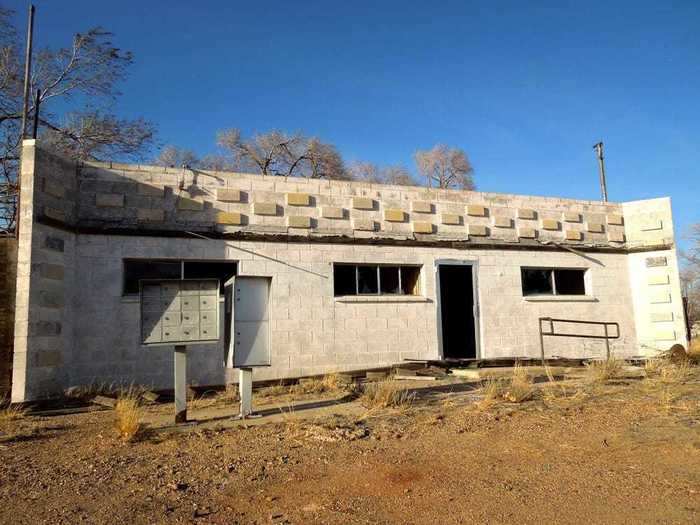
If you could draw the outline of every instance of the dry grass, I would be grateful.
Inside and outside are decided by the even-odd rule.
[[[622,371],[623,363],[622,361],[611,357],[607,359],[603,360],[592,361],[586,364],[586,375],[590,382],[595,383],[605,383],[620,376]]]
[[[341,381],[337,374],[330,374],[320,378],[315,378],[300,382],[290,387],[290,393],[294,395],[306,394],[338,393],[347,390],[347,385]]]
[[[281,381],[279,384],[261,388],[255,392],[256,395],[263,398],[274,397],[285,395],[289,393],[289,387],[285,386]]]
[[[16,422],[22,419],[26,416],[26,409],[19,405],[12,405],[6,400],[0,401],[0,406],[4,406],[0,411],[0,431],[4,434],[11,434],[14,426]]]
[[[689,359],[696,363],[700,363],[700,339],[693,339],[690,343],[688,351],[688,355]]]
[[[133,391],[127,391],[121,395],[117,401],[115,408],[115,424],[119,437],[126,441],[135,441],[143,428],[142,418],[143,420],[143,410],[139,401],[139,394]]]
[[[410,392],[404,387],[391,380],[385,380],[372,383],[368,383],[364,385],[360,399],[361,404],[369,410],[387,408],[407,408],[411,406],[415,398],[415,394]]]
[[[533,384],[533,380],[526,369],[516,362],[510,378],[490,378],[482,383],[483,396],[482,400],[477,403],[477,408],[484,410],[490,408],[502,401],[514,403],[521,403],[533,398],[535,391]]]

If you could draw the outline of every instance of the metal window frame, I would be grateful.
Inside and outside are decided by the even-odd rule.
[[[333,285],[335,289],[335,266],[350,266],[354,268],[355,276],[355,291],[354,296],[362,296],[366,297],[379,296],[385,296],[389,297],[400,296],[415,296],[421,294],[409,294],[403,293],[403,281],[402,272],[404,268],[417,268],[419,273],[419,282],[420,280],[420,275],[423,265],[380,263],[339,263],[333,262],[333,274],[334,280]],[[372,267],[376,267],[377,289],[377,293],[359,293],[359,266]],[[381,293],[381,278],[380,269],[381,267],[397,268],[399,280],[399,293]],[[334,291],[334,297],[344,297],[342,296],[336,296]]]
[[[583,297],[591,295],[590,284],[588,278],[589,268],[585,267],[557,267],[535,266],[520,266],[521,286],[521,292],[523,297],[542,297],[553,296],[566,297],[570,296],[575,297]],[[583,275],[584,293],[582,294],[559,294],[556,287],[555,270],[570,270],[581,271]],[[539,293],[525,294],[524,290],[523,275],[523,270],[535,270],[548,271],[550,274],[550,281],[552,289],[552,293]]]

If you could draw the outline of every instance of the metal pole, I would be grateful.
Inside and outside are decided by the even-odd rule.
[[[603,325],[604,327],[605,340],[606,348],[606,356],[607,360],[610,360],[610,345],[608,337],[608,327],[607,323]]]
[[[593,147],[596,152],[599,163],[599,172],[601,192],[603,202],[607,202],[608,198],[606,180],[604,161],[603,148],[603,142],[599,142]]]
[[[251,416],[252,412],[252,368],[241,368],[239,374],[239,386],[240,408],[239,418],[244,419]]]
[[[545,366],[545,360],[544,341],[544,337],[542,329],[542,318],[540,318],[539,320],[538,318],[539,332],[540,339],[541,353],[541,357],[543,366]]]
[[[35,139],[37,138],[38,129],[39,121],[39,115],[41,96],[41,90],[37,89],[35,102],[34,115],[32,138]]]
[[[175,424],[184,423],[187,421],[187,401],[186,397],[187,393],[186,386],[186,345],[176,345],[174,349],[174,380],[175,402]]]
[[[29,10],[29,16],[27,34],[27,38],[25,62],[25,70],[24,87],[23,104],[21,130],[20,136],[23,140],[26,136],[26,128],[28,116],[29,96],[30,98],[31,68],[32,49],[33,39],[33,30],[35,9],[34,5],[30,5]]]

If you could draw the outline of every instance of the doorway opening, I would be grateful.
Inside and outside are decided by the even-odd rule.
[[[473,359],[477,357],[477,331],[475,301],[475,283],[472,264],[439,264],[438,269],[440,296],[440,314],[442,349],[442,359]]]

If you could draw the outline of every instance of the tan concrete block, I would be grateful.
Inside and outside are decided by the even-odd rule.
[[[530,220],[535,220],[537,216],[535,210],[527,208],[520,208],[522,209],[518,209],[518,217],[519,219]]]
[[[670,281],[668,273],[655,273],[648,276],[648,285],[667,285]]]
[[[369,210],[374,210],[374,201],[372,198],[364,197],[354,197],[352,200],[352,205],[354,209]]]
[[[243,202],[243,196],[241,191],[236,189],[222,188],[218,188],[216,196],[218,200],[224,202]]]
[[[275,203],[263,202],[257,202],[253,204],[253,213],[257,215],[273,216],[277,215],[277,206]]]
[[[96,207],[124,207],[124,195],[120,194],[96,194]]]
[[[671,302],[671,296],[667,289],[657,290],[659,289],[652,288],[649,296],[649,300],[651,304],[663,304]]]
[[[63,222],[66,220],[66,216],[65,211],[54,208],[45,205],[44,210],[44,215],[48,218]]]
[[[652,312],[650,315],[650,322],[673,322],[674,318],[673,312],[668,311],[666,312]]]
[[[288,227],[295,228],[311,228],[312,224],[312,220],[311,217],[305,216],[289,216],[287,222]]]
[[[44,192],[55,197],[59,198],[63,198],[65,195],[65,189],[63,185],[59,182],[54,180],[49,179],[45,179],[44,184]]]
[[[618,214],[610,214],[608,215],[607,216],[607,224],[610,225],[619,225],[619,226],[623,225],[623,216]]]
[[[140,183],[142,184],[137,184],[138,191],[137,189],[138,194],[143,195],[155,197],[164,197],[164,186],[157,186],[146,184]]]
[[[177,208],[180,210],[199,211],[203,210],[203,201],[198,198],[192,198],[187,195],[180,195],[177,200]]]
[[[500,216],[494,218],[494,225],[495,227],[504,228],[510,228],[513,226],[513,222],[511,218],[509,217],[500,217]]]
[[[625,242],[625,236],[623,232],[619,232],[615,231],[617,232],[608,232],[608,240],[612,242],[617,242],[621,243]]]
[[[216,217],[216,221],[218,224],[235,225],[243,225],[243,218],[241,214],[236,212],[218,212]]]
[[[35,354],[35,367],[55,367],[60,366],[63,362],[62,357],[60,352],[56,350],[45,350],[39,352]]]
[[[413,221],[413,231],[416,233],[426,234],[430,234],[434,233],[434,226],[431,222],[417,221]]]
[[[137,220],[144,222],[164,222],[165,212],[161,209],[143,208],[137,210]]]
[[[543,219],[542,222],[542,228],[546,230],[555,231],[559,230],[560,226],[560,222],[554,219]]]
[[[42,278],[53,280],[63,280],[65,272],[63,265],[55,264],[43,263],[41,265],[40,274]]]
[[[433,205],[431,202],[423,201],[413,201],[412,204],[411,210],[416,213],[433,213]]]
[[[568,212],[564,212],[564,221],[567,222],[575,223],[579,223],[582,221],[582,217],[580,213],[576,212],[570,212],[566,211]]]
[[[468,227],[468,236],[488,236],[488,228],[483,225],[479,225],[470,224]]]
[[[575,230],[568,230],[565,232],[565,236],[566,240],[576,241],[580,241],[584,238],[582,232]]]
[[[518,236],[519,238],[523,238],[534,239],[536,236],[536,231],[534,228],[526,227],[520,227],[518,230]]]
[[[391,222],[406,222],[406,215],[404,211],[399,209],[386,209],[384,212],[384,220]]]
[[[288,205],[297,206],[309,206],[311,203],[311,196],[307,193],[286,193],[286,201]]]
[[[354,230],[367,231],[376,231],[376,223],[374,220],[364,219],[353,219],[352,223]]]
[[[441,223],[447,225],[460,225],[462,222],[462,216],[458,214],[448,213],[443,213]]]
[[[676,338],[676,334],[674,330],[670,330],[656,329],[653,334],[654,340],[657,341],[674,341]]]
[[[644,219],[640,223],[640,231],[648,231],[663,230],[663,223],[661,219],[653,217]]]
[[[324,206],[322,208],[322,217],[330,219],[343,219],[345,215],[344,214],[344,210],[342,207]]]
[[[587,222],[587,228],[588,232],[595,233],[603,233],[604,231],[604,225],[601,223],[593,223],[589,222],[588,224]]]
[[[487,215],[488,210],[485,206],[479,205],[469,204],[471,205],[467,205],[467,213],[469,216],[482,217]]]

